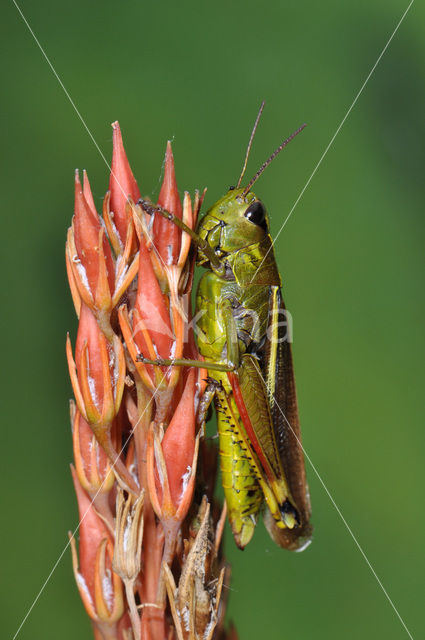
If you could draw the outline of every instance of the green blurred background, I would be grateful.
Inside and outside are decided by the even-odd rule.
[[[294,318],[294,351],[305,449],[414,637],[421,637],[424,627],[424,431],[423,416],[424,304],[423,217],[425,8],[416,1],[275,244],[288,306]],[[310,125],[267,171],[255,189],[270,210],[273,235],[278,231],[408,4],[399,0],[296,2],[149,2],[20,1],[21,8],[105,156],[111,158],[111,121],[120,120],[131,165],[144,195],[158,195],[166,139],[173,140],[180,189],[208,186],[207,204],[211,204],[238,176],[252,123],[262,98],[267,102],[247,171],[252,175],[271,150],[302,121]],[[98,206],[108,184],[108,170],[12,2],[2,3],[2,183],[3,382],[1,575],[2,638],[12,638],[67,542],[67,531],[78,523],[68,465],[72,455],[67,403],[71,393],[63,344],[68,328],[75,336],[76,322],[65,278],[64,241],[73,210],[73,169],[87,168]],[[243,640],[259,638],[343,639],[408,637],[314,472],[308,464],[315,531],[314,543],[305,553],[292,555],[275,547],[260,524],[251,545],[241,553],[227,535],[226,554],[233,567],[229,611]],[[74,585],[69,550],[63,556],[18,636],[22,640],[91,638],[91,632]]]

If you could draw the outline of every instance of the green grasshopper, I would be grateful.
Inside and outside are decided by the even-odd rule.
[[[208,371],[208,384],[199,407],[199,421],[205,421],[209,404],[213,400],[216,407],[222,480],[230,524],[237,545],[243,549],[253,536],[259,510],[265,503],[264,520],[269,533],[279,546],[296,551],[304,549],[311,541],[310,503],[303,458],[290,343],[286,334],[286,313],[281,294],[281,281],[274,254],[267,213],[263,204],[250,189],[277,154],[303,129],[304,124],[279,146],[245,187],[240,186],[245,170],[254,134],[264,106],[263,101],[252,132],[238,184],[212,206],[200,220],[195,232],[168,212],[143,199],[138,202],[147,214],[160,214],[177,225],[191,236],[197,247],[197,263],[207,268],[199,283],[196,299],[196,309],[198,313],[198,349],[205,360],[142,360],[151,364],[206,367]]]

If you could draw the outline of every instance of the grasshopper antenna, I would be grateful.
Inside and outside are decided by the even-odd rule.
[[[248,193],[252,186],[258,179],[264,171],[271,163],[274,159],[287,144],[295,138],[307,125],[304,123],[284,141],[281,144],[270,156],[263,164],[245,188],[242,195],[244,196]]]
[[[249,156],[252,144],[256,131],[257,127],[265,105],[265,101],[263,99],[253,127],[250,138],[245,156],[244,164],[242,170],[242,171],[237,184],[237,188],[239,188],[246,169]]]

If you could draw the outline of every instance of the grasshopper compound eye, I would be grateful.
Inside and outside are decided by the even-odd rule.
[[[265,209],[263,205],[260,201],[256,201],[248,207],[244,214],[245,217],[251,222],[259,226],[266,231],[267,229],[267,223],[266,218]]]

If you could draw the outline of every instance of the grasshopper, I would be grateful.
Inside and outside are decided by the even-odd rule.
[[[208,371],[208,383],[199,408],[199,421],[205,421],[209,404],[214,400],[217,416],[221,473],[229,520],[236,544],[243,549],[252,538],[259,513],[264,503],[264,522],[271,536],[279,546],[296,551],[304,549],[311,540],[310,503],[302,449],[290,342],[286,334],[286,313],[281,293],[281,281],[274,254],[267,213],[263,204],[252,191],[251,187],[274,158],[305,126],[299,128],[277,148],[245,187],[241,185],[255,131],[264,106],[263,101],[252,132],[239,181],[203,215],[195,232],[173,215],[146,200],[138,201],[145,213],[162,215],[189,234],[197,247],[197,264],[207,268],[200,280],[196,298],[196,311],[202,311],[198,324],[198,349],[205,360],[142,360],[151,364],[206,367]]]

